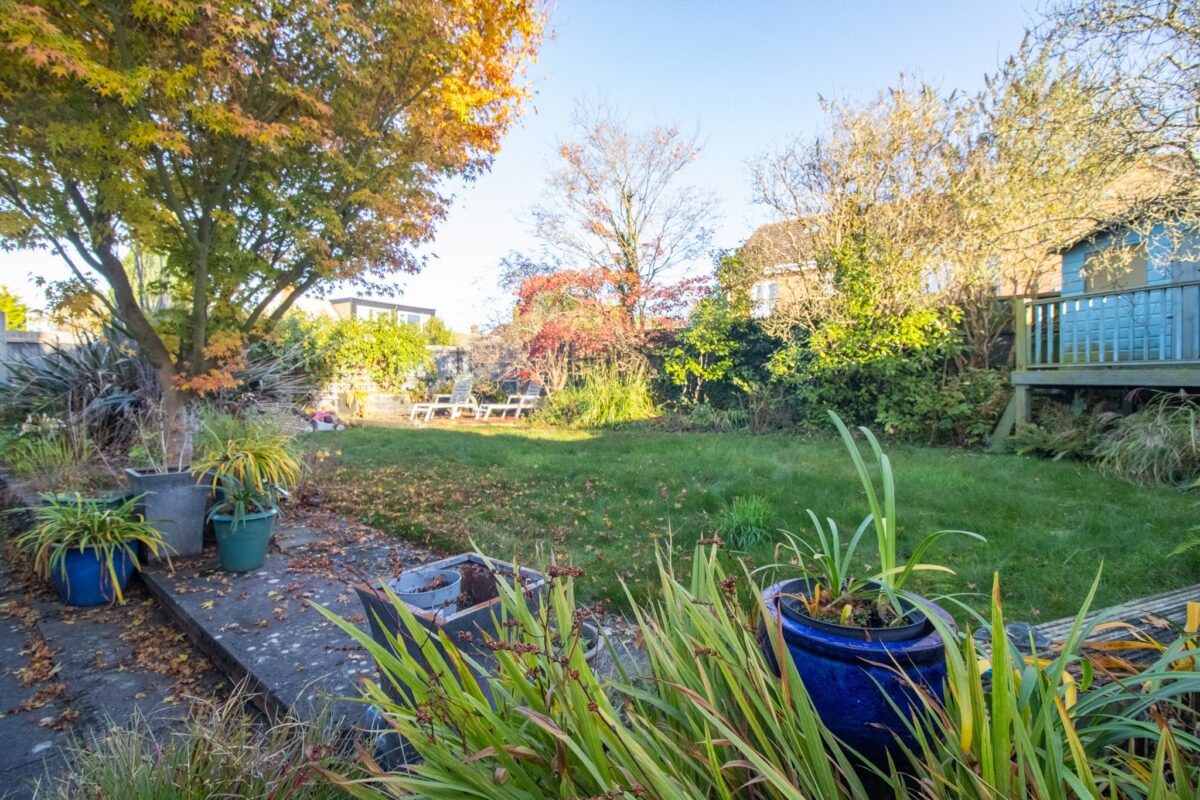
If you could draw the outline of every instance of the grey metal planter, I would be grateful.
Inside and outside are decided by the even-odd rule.
[[[209,496],[208,485],[198,485],[196,479],[187,470],[170,470],[164,473],[148,472],[127,468],[126,474],[133,493],[146,495],[142,500],[143,514],[163,535],[164,542],[169,546],[168,554],[172,556],[189,556],[202,552],[206,509]]]
[[[454,569],[434,568],[406,570],[395,579],[388,582],[389,587],[406,605],[428,611],[445,618],[458,613],[457,602],[463,590],[460,571]]]

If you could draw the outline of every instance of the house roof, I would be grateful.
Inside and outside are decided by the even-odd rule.
[[[1200,191],[1200,178],[1189,160],[1178,156],[1164,155],[1130,169],[1106,188],[1093,218],[1081,219],[1072,234],[1061,244],[1046,251],[1051,255],[1060,254],[1095,236],[1138,220],[1164,215],[1168,210],[1177,207],[1179,198],[1189,196],[1194,198]],[[757,228],[745,242],[740,251],[746,260],[765,272],[770,268],[791,265],[805,265],[812,262],[812,238],[809,234],[820,221],[815,218],[768,223]]]
[[[332,298],[328,301],[332,304],[348,302],[388,309],[391,310],[425,314],[431,316],[435,316],[436,310],[432,308],[419,307],[396,303],[390,301],[359,297],[343,297],[339,298]]]
[[[740,251],[742,255],[748,262],[765,269],[787,265],[797,265],[806,264],[812,261],[812,238],[809,234],[815,222],[807,220],[787,220],[779,222],[769,223],[758,227],[745,242]]]
[[[1131,169],[1106,188],[1095,219],[1081,221],[1077,233],[1050,251],[1056,254],[1065,253],[1080,244],[1118,228],[1131,226],[1141,220],[1161,219],[1176,215],[1180,199],[1190,197],[1194,203],[1199,181],[1191,161],[1177,156],[1164,156]]]

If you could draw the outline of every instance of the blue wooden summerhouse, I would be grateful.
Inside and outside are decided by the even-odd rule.
[[[1159,223],[1146,232],[1123,226],[1097,229],[1061,251],[1062,291],[1055,299],[1015,300],[1015,367],[1012,377],[1015,394],[1006,425],[1030,419],[1030,390],[1034,387],[1154,387],[1162,389],[1200,388],[1200,232],[1174,223]]]

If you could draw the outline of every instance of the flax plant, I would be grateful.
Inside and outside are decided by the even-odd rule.
[[[296,455],[293,437],[263,422],[241,419],[226,415],[219,415],[206,421],[198,442],[199,456],[193,463],[192,474],[201,482],[207,482],[213,490],[222,489],[224,501],[213,512],[230,509],[237,520],[251,513],[277,508],[277,497],[296,485],[300,480],[302,465]]]
[[[852,535],[844,539],[836,523],[830,517],[823,523],[812,510],[807,510],[817,538],[811,542],[784,531],[785,540],[776,547],[776,563],[784,551],[791,551],[795,561],[807,567],[814,584],[810,596],[802,594],[798,597],[809,610],[810,616],[816,616],[823,605],[843,605],[842,624],[847,624],[850,607],[845,601],[875,595],[875,602],[881,609],[890,605],[897,623],[906,621],[906,613],[900,604],[899,595],[914,572],[923,571],[953,572],[945,566],[921,562],[927,551],[944,536],[954,534],[985,541],[979,534],[960,530],[938,530],[927,535],[918,542],[907,559],[901,562],[898,555],[897,511],[895,481],[890,460],[871,431],[865,427],[859,428],[868,443],[879,478],[878,483],[847,426],[835,412],[831,410],[827,413],[835,425],[853,464],[867,500],[868,512]],[[874,556],[879,560],[879,571],[869,576],[854,576],[854,556],[866,534],[872,530],[875,535]],[[757,570],[761,571],[781,565],[777,563]]]
[[[487,673],[480,661],[442,631],[432,636],[388,589],[404,630],[418,646],[409,652],[402,638],[389,636],[386,647],[322,607],[317,608],[372,653],[391,692],[375,682],[366,682],[363,700],[381,707],[387,720],[419,756],[420,762],[392,774],[378,772],[370,783],[342,781],[343,788],[359,797],[414,796],[434,800],[485,797],[495,800],[542,800],[549,797],[674,798],[690,800],[705,797],[705,770],[657,737],[648,737],[623,721],[626,711],[588,665],[575,623],[573,591],[569,581],[553,580],[549,599],[533,611],[526,606],[521,584],[497,578],[503,617],[512,627],[501,625],[502,637],[486,645],[495,653],[494,676],[488,680],[490,699],[479,676]]]
[[[363,700],[379,706],[394,729],[409,743],[421,761],[393,774],[377,774],[370,782],[343,781],[343,788],[361,797],[413,796],[435,800],[468,797],[529,800],[546,798],[783,799],[867,797],[845,754],[822,726],[783,648],[778,630],[762,632],[785,671],[778,679],[760,644],[757,612],[743,612],[712,550],[696,550],[690,586],[685,587],[659,558],[663,597],[655,606],[636,610],[640,633],[650,656],[650,674],[601,681],[586,659],[579,638],[572,584],[562,573],[552,580],[547,599],[534,610],[527,609],[522,586],[498,577],[502,611],[501,638],[485,645],[496,657],[490,679],[471,652],[443,633],[433,637],[393,596],[401,624],[418,647],[409,653],[400,637],[389,637],[386,647],[325,609],[321,611],[373,654],[391,691],[369,681]]]
[[[1053,652],[1024,655],[1006,636],[998,575],[994,581],[990,618],[986,622],[991,634],[990,654],[981,653],[969,631],[960,641],[937,615],[928,615],[947,641],[948,690],[944,707],[927,698],[924,710],[910,727],[917,743],[893,775],[898,796],[953,800],[1033,797],[1051,800],[1074,798],[1110,798],[1114,800],[1196,798],[1199,784],[1200,741],[1195,734],[1196,712],[1186,704],[1189,695],[1200,690],[1200,679],[1189,653],[1196,643],[1189,634],[1162,648],[1159,657],[1132,680],[1115,677],[1100,683],[1084,645],[1090,633],[1107,625],[1103,616],[1086,617],[1100,579],[1098,575],[1065,640]]]
[[[691,575],[686,586],[660,551],[658,555],[659,601],[642,608],[629,596],[651,664],[654,692],[643,696],[661,713],[657,718],[637,718],[638,723],[654,723],[646,729],[678,745],[692,742],[691,755],[712,770],[713,798],[855,798],[869,796],[851,764],[851,753],[843,749],[821,722],[790,657],[779,626],[760,624],[770,618],[749,572],[740,564],[739,571],[727,575],[718,558],[716,546],[699,547],[693,553]],[[745,580],[755,599],[749,611],[743,608],[736,586]]]
[[[866,427],[859,428],[869,444],[880,479],[880,486],[878,490],[867,465],[847,426],[835,412],[831,410],[827,412],[834,423],[850,456],[867,498],[869,513],[861,525],[874,527],[880,571],[873,579],[881,583],[890,597],[900,591],[914,571],[932,571],[951,572],[948,568],[939,565],[923,564],[920,560],[931,546],[944,536],[951,534],[963,535],[982,541],[983,537],[975,533],[958,530],[940,530],[929,534],[918,543],[907,560],[900,564],[897,552],[897,517],[895,484],[890,458],[885,454],[873,433]],[[836,592],[840,587],[830,587],[831,592]]]

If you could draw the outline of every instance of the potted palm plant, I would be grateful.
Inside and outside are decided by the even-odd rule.
[[[945,676],[944,643],[930,616],[935,615],[952,627],[952,617],[933,602],[906,591],[905,586],[914,573],[924,571],[952,572],[946,567],[921,562],[932,544],[951,533],[983,540],[978,534],[947,530],[933,532],[922,539],[903,563],[898,556],[895,486],[890,461],[869,429],[861,428],[872,452],[880,483],[878,487],[851,434],[839,416],[829,412],[850,455],[867,499],[869,512],[850,538],[844,540],[832,518],[823,523],[809,510],[817,538],[812,542],[790,535],[784,549],[790,549],[801,567],[801,574],[774,584],[763,591],[768,623],[778,627],[787,654],[774,652],[764,636],[769,658],[791,657],[825,724],[848,745],[870,760],[883,760],[896,735],[907,738],[909,710],[921,707],[918,690],[940,697]],[[855,556],[867,532],[873,532],[875,549],[869,558],[879,569],[867,576],[855,576]]]
[[[278,498],[299,482],[301,465],[294,452],[294,440],[289,435],[260,424],[234,418],[227,418],[208,427],[198,458],[193,464],[193,473],[200,483],[206,483],[219,496],[209,515],[213,524],[222,568],[232,572],[244,572],[259,568],[263,563],[279,510]]]
[[[167,557],[170,551],[159,530],[136,514],[136,506],[141,497],[129,497],[117,505],[96,504],[81,496],[42,495],[43,505],[27,509],[33,516],[35,525],[17,538],[17,545],[33,554],[35,571],[51,580],[63,601],[71,605],[87,606],[124,601],[123,591],[132,573],[139,568],[138,549],[140,545],[152,557]]]

